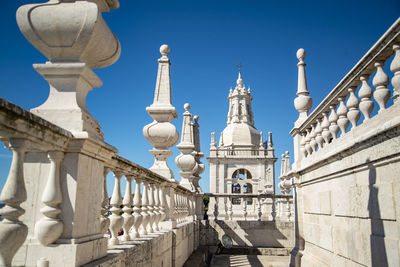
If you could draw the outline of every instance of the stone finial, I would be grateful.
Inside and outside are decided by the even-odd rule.
[[[309,94],[307,87],[306,75],[305,68],[306,64],[304,61],[306,54],[304,49],[300,48],[296,55],[299,61],[298,65],[297,63],[298,69],[298,81],[297,98],[295,98],[294,103],[296,110],[300,113],[298,118],[295,123],[295,127],[300,126],[303,121],[307,118],[309,110],[311,109],[312,103],[312,98],[308,96]]]
[[[197,193],[203,193],[199,184],[199,180],[201,179],[200,174],[204,172],[205,167],[203,163],[199,160],[204,157],[204,155],[201,151],[200,143],[199,122],[198,124],[199,118],[198,114],[192,117],[194,121],[193,126],[194,138],[195,152],[193,153],[198,166],[197,170],[194,173],[193,183]],[[215,138],[214,136],[214,140],[215,142]]]
[[[220,136],[219,143],[219,147],[224,146],[223,133],[222,131]]]
[[[211,142],[210,147],[212,148],[216,148],[215,133],[216,132],[212,132],[211,135]]]
[[[263,146],[263,132],[260,132],[260,140],[259,145],[260,149],[261,149],[265,148]]]
[[[160,52],[163,57],[167,57],[169,55],[170,51],[170,47],[168,45],[164,44],[160,47]]]
[[[174,125],[169,123],[178,116],[175,109],[172,105],[171,94],[170,67],[171,62],[167,56],[170,50],[167,45],[162,45],[160,48],[160,52],[163,56],[157,61],[159,62],[156,85],[153,104],[146,108],[146,110],[150,116],[155,120],[143,128],[143,133],[148,142],[149,142],[155,147],[150,152],[155,158],[154,165],[149,169],[175,182],[174,176],[167,164],[167,159],[172,153],[168,148],[175,145],[180,137]]]
[[[185,111],[183,114],[183,120],[181,136],[181,140],[177,147],[181,153],[175,159],[176,164],[181,170],[180,174],[182,178],[179,184],[192,191],[196,191],[193,182],[194,177],[194,173],[197,171],[198,165],[194,156],[193,155],[194,150],[195,152],[194,136],[192,118],[192,114],[189,113],[190,106],[187,102],[184,106]]]
[[[272,148],[273,147],[272,132],[268,132],[268,148]]]

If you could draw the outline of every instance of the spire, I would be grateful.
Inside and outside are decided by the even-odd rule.
[[[243,81],[241,76],[241,72],[240,69],[238,74],[237,85],[240,87],[244,86],[243,85]]]
[[[228,117],[227,121],[227,125],[234,123],[245,123],[254,126],[253,115],[251,105],[252,97],[251,93],[250,88],[246,89],[244,85],[242,77],[241,70],[239,70],[238,77],[235,88],[232,93],[231,89],[228,96],[229,104],[229,109],[227,117]],[[239,63],[239,68],[242,67]]]
[[[163,118],[168,120],[169,122],[178,116],[174,107],[172,106],[171,93],[170,67],[171,63],[168,57],[170,50],[169,46],[164,44],[160,48],[160,52],[162,57],[158,59],[158,68],[156,84],[153,103],[151,106],[146,108],[146,110],[154,120],[153,114],[157,116],[161,107],[164,113],[170,115],[167,117],[163,116]]]

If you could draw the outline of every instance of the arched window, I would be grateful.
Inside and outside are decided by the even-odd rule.
[[[232,176],[233,179],[237,179],[241,180],[248,179],[252,179],[252,175],[251,174],[248,170],[244,169],[239,169],[235,171],[234,172]]]
[[[241,189],[240,184],[236,183],[235,183],[233,184],[232,185],[232,193],[241,193]]]

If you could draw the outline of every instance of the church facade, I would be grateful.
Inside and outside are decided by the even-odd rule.
[[[243,219],[243,215],[250,219],[257,219],[257,209],[260,204],[264,214],[270,214],[272,203],[272,199],[266,200],[260,199],[254,196],[262,194],[275,194],[275,177],[274,172],[276,159],[274,155],[274,151],[271,132],[268,133],[268,140],[263,142],[263,134],[256,129],[254,123],[254,115],[252,109],[252,95],[250,89],[245,87],[239,70],[238,78],[234,90],[230,89],[228,98],[229,102],[229,108],[227,116],[227,124],[220,136],[218,144],[215,140],[215,133],[212,133],[211,138],[210,156],[207,159],[209,163],[210,171],[210,193],[217,194],[227,194],[231,196],[218,198],[218,207],[227,207],[224,213],[224,209],[219,209],[218,219],[223,219],[228,218],[228,213],[229,207],[231,207],[233,219]],[[211,198],[209,207],[212,209],[215,204],[215,199]],[[208,216],[214,217],[212,213]]]

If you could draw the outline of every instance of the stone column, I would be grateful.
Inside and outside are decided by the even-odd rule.
[[[149,142],[155,147],[149,152],[154,156],[155,160],[153,166],[149,169],[156,173],[174,182],[174,176],[167,164],[167,159],[172,153],[168,148],[175,145],[179,139],[179,135],[174,125],[169,123],[178,116],[175,109],[172,105],[171,99],[170,64],[171,64],[168,55],[171,49],[166,45],[162,45],[160,48],[160,52],[162,56],[158,61],[159,62],[156,85],[153,104],[146,108],[146,110],[150,116],[155,120],[143,128],[143,133],[148,142]]]

